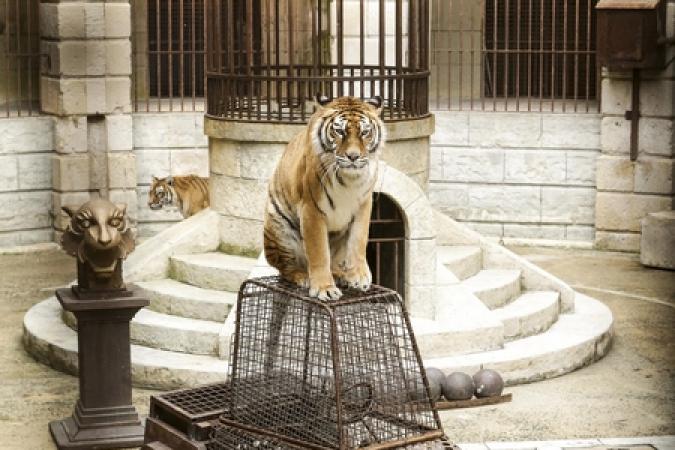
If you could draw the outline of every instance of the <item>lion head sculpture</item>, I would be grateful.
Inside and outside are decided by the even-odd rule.
[[[94,199],[84,204],[78,209],[63,207],[63,211],[67,213],[71,219],[67,229],[64,233],[61,242],[63,249],[69,254],[77,258],[78,266],[78,286],[80,290],[97,291],[117,290],[124,289],[122,277],[122,262],[135,247],[133,232],[129,227],[126,215],[126,205],[113,203],[104,199]]]

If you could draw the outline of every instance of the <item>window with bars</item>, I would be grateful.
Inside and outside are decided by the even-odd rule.
[[[449,0],[445,2],[435,2],[432,22],[432,71],[431,86],[432,108],[454,110],[465,109],[513,111],[597,112],[598,77],[595,59],[595,0]]]

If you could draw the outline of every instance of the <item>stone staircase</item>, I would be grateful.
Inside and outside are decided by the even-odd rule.
[[[471,373],[485,366],[500,371],[508,384],[536,381],[565,373],[595,361],[604,355],[611,341],[612,315],[604,305],[578,293],[570,298],[569,292],[553,289],[540,289],[528,270],[504,266],[484,242],[452,244],[442,243],[437,247],[435,310],[433,318],[411,318],[419,347],[427,367],[438,367],[447,372],[461,370]],[[132,375],[135,385],[165,389],[215,382],[226,378],[234,308],[239,286],[247,277],[270,271],[260,260],[230,255],[210,249],[199,253],[169,255],[165,277],[136,281],[135,285],[150,301],[149,307],[139,312],[131,323],[132,355]],[[74,318],[64,313],[54,297],[35,305],[26,315],[24,321],[24,339],[27,350],[39,360],[64,371],[77,373],[77,342]]]

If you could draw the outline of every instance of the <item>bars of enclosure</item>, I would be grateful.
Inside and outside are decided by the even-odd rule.
[[[384,120],[399,120],[428,116],[428,33],[430,0],[208,0],[207,28],[209,32],[207,63],[208,100],[207,115],[224,120],[287,122],[304,122],[311,115],[313,106],[311,100],[317,92],[331,97],[350,95],[366,98],[378,95],[384,98]]]
[[[203,111],[205,91],[205,0],[132,0],[133,16],[133,83],[132,92],[136,111],[144,112],[155,111]]]
[[[434,2],[432,18],[431,109],[442,110],[531,111],[568,112],[599,112],[599,80],[595,57],[595,0],[448,0]]]
[[[39,10],[39,0],[0,0],[0,117],[14,117],[38,115],[40,111],[39,105],[40,65]]]

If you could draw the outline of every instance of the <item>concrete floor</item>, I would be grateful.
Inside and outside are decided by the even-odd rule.
[[[617,253],[534,248],[513,248],[517,252],[571,284],[577,289],[602,301],[610,307],[615,316],[615,340],[611,352],[600,362],[559,378],[507,389],[515,396],[513,402],[496,406],[442,412],[446,434],[455,442],[542,440],[600,437],[639,436],[675,434],[675,272],[642,268],[635,256]],[[77,396],[77,378],[60,373],[33,361],[24,351],[21,342],[23,314],[34,304],[50,295],[54,289],[75,278],[74,261],[59,251],[52,251],[0,255],[0,378],[0,450],[26,449],[30,450],[53,449],[47,426],[47,422],[70,415]],[[134,389],[134,402],[141,413],[147,413],[150,390]]]

